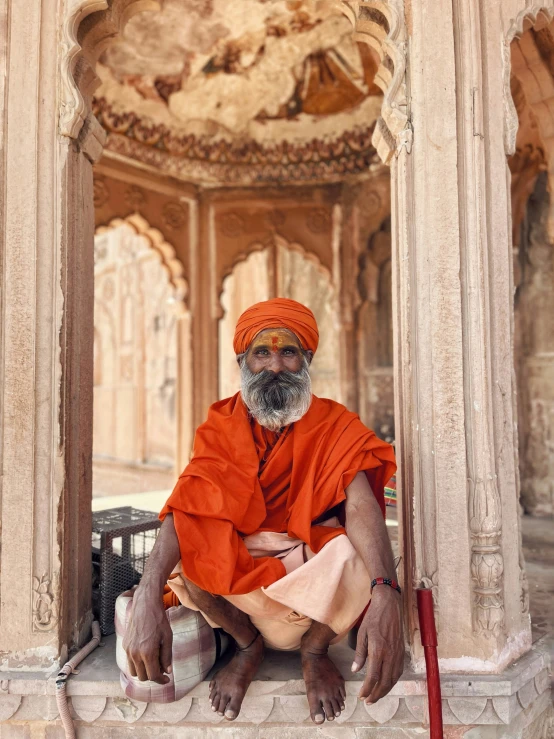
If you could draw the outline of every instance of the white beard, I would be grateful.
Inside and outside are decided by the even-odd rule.
[[[244,358],[241,363],[241,390],[242,398],[251,414],[261,426],[275,432],[288,425],[301,419],[309,409],[312,400],[311,381],[307,361],[304,357],[302,369],[298,373],[282,372],[275,378],[274,374],[265,370],[259,373],[251,373]]]

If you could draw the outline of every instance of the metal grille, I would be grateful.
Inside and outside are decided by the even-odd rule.
[[[102,634],[107,635],[114,633],[115,602],[118,595],[139,582],[144,570],[146,560],[154,545],[161,523],[155,513],[139,510],[127,506],[93,513],[92,542],[93,584],[93,610],[95,617],[100,623]]]

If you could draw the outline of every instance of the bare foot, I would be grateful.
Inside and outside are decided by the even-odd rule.
[[[303,673],[312,720],[318,724],[324,722],[326,717],[329,722],[340,716],[344,708],[346,695],[344,679],[339,671],[327,654],[327,649],[313,647],[303,645],[301,651]]]
[[[216,674],[210,683],[210,701],[213,711],[229,720],[235,720],[239,714],[244,696],[254,676],[264,657],[263,638],[259,635],[248,648],[238,650],[232,660]]]

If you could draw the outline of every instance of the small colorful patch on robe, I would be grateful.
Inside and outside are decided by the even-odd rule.
[[[391,506],[396,506],[397,504],[396,479],[394,475],[385,487],[384,490],[385,501],[386,505]]]

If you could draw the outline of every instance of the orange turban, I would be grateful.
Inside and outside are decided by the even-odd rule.
[[[311,310],[297,301],[285,298],[275,298],[252,305],[244,312],[238,320],[235,332],[233,346],[236,354],[241,354],[246,351],[257,334],[265,329],[274,328],[285,328],[293,332],[298,338],[304,350],[317,351],[319,336],[316,320]]]

